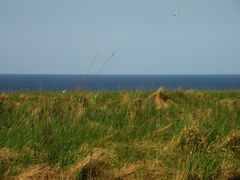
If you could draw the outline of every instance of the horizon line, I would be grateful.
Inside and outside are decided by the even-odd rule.
[[[146,76],[150,75],[148,76],[155,75],[240,75],[240,72],[239,74],[235,73],[222,73],[224,74],[216,73],[217,74],[209,73],[199,73],[193,74],[185,73],[187,74],[182,73],[170,74],[171,73],[167,74],[168,73],[164,74],[91,74],[75,73],[77,74],[71,73],[62,73],[64,74],[56,73],[0,73],[0,75],[78,75],[93,76],[91,75],[96,76],[105,76],[110,75],[117,76],[115,75],[120,76],[128,76],[135,75],[133,76],[142,75]]]

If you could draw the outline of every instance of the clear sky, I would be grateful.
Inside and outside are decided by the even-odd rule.
[[[96,74],[101,70],[101,74],[240,74],[240,0],[0,0],[0,73],[47,74]],[[106,62],[117,48],[121,48],[110,61]],[[91,60],[98,54],[94,62]],[[107,64],[100,70],[105,62]]]

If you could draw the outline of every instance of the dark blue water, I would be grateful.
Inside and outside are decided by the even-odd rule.
[[[81,89],[94,91],[99,90],[139,90],[157,89],[160,87],[164,87],[168,89],[233,89],[240,89],[240,75],[0,75],[0,91],[55,91],[70,90]]]

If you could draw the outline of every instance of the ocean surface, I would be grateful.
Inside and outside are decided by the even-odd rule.
[[[0,92],[11,91],[54,91],[73,90],[80,89],[94,91],[102,90],[106,91],[117,90],[152,90],[160,88],[158,87],[163,87],[167,89],[233,89],[240,89],[240,75],[8,75],[0,74]]]

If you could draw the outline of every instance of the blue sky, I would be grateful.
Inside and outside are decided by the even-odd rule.
[[[45,74],[83,74],[87,73],[96,74],[116,49],[121,48],[102,70],[100,74],[240,74],[240,0],[234,0],[109,0],[20,0],[0,0],[0,73]],[[98,55],[91,67],[92,60],[97,53]],[[173,12],[178,12],[178,16],[173,16]]]

